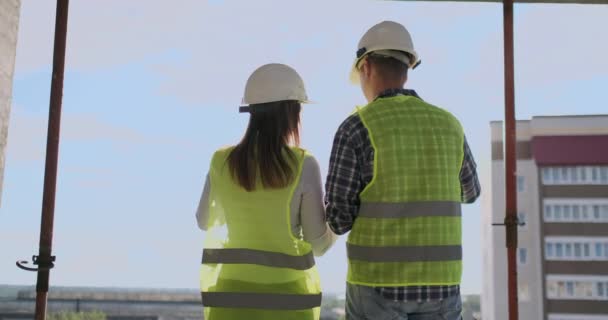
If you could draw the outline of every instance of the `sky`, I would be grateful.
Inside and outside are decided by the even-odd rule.
[[[325,177],[334,131],[355,107],[366,103],[360,90],[348,82],[348,74],[361,36],[369,27],[385,19],[400,22],[409,29],[423,63],[410,74],[406,88],[415,89],[424,100],[448,110],[460,119],[475,157],[483,187],[488,185],[490,170],[490,121],[503,119],[502,6],[485,2],[472,4],[345,0],[317,1],[221,1],[100,0],[71,2],[70,9],[53,253],[58,260],[51,274],[52,285],[85,286],[197,288],[204,233],[198,229],[194,216],[212,153],[218,148],[238,142],[248,118],[238,112],[246,80],[256,67],[273,62],[289,64],[303,76],[310,98],[318,103],[304,107],[302,118],[302,146],[316,156]],[[13,262],[37,255],[50,84],[55,1],[23,0],[20,23],[0,221],[0,284],[35,284],[35,274],[18,270]],[[538,115],[587,114],[608,113],[604,92],[608,83],[608,42],[604,41],[608,23],[608,6],[552,5],[515,5],[516,108],[518,120]],[[464,267],[462,293],[477,294],[481,292],[481,229],[482,214],[480,202],[463,207]],[[344,292],[346,268],[344,236],[326,255],[317,260],[324,292]]]

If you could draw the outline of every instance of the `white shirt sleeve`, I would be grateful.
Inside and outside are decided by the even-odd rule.
[[[299,198],[301,202],[299,206],[299,219],[295,220],[300,222],[303,238],[307,242],[311,243],[314,256],[322,256],[335,242],[337,237],[330,229],[326,221],[323,200],[323,190],[320,169],[318,163],[314,157],[310,156],[305,158],[303,166],[302,174],[299,185],[294,196],[294,201]],[[298,191],[302,191],[301,192],[298,198]]]

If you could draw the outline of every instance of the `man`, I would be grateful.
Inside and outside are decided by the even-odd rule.
[[[473,203],[481,193],[475,163],[458,120],[448,112],[425,102],[412,90],[403,89],[409,68],[415,68],[419,63],[409,32],[397,22],[385,21],[368,30],[359,43],[356,58],[350,79],[359,83],[369,104],[346,119],[338,129],[335,137],[326,184],[326,215],[331,228],[338,235],[350,231],[347,243],[348,258],[347,295],[346,309],[347,319],[405,319],[414,320],[441,319],[452,320],[461,319],[460,284],[462,269],[461,228],[461,203]]]

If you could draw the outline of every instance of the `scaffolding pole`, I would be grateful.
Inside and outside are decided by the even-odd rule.
[[[18,260],[17,266],[25,270],[37,272],[35,319],[42,320],[46,319],[47,299],[49,284],[50,269],[54,267],[55,256],[52,256],[52,244],[56,187],[58,162],[62,101],[65,58],[69,0],[57,0],[54,41],[53,64],[50,99],[45,168],[39,247],[39,255],[33,257],[33,264],[39,267],[31,268],[24,266],[27,262]]]
[[[514,89],[514,58],[513,13],[513,0],[503,0],[504,53],[505,119],[505,150],[504,154],[505,162],[506,198],[506,209],[504,223],[506,231],[506,241],[508,265],[508,298],[509,320],[518,320],[518,309],[517,266],[516,261],[518,228],[517,209],[517,185],[516,142],[515,96]]]

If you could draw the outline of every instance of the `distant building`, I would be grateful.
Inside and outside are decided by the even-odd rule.
[[[7,142],[8,128],[12,94],[12,83],[14,70],[20,7],[21,0],[2,0],[0,3],[0,201],[2,196],[2,186],[5,162],[5,151]]]
[[[57,287],[50,290],[48,297],[48,312],[71,311],[77,312],[100,311],[106,314],[108,320],[203,320],[203,310],[200,293],[196,290],[164,289],[131,289],[109,288],[79,288]],[[10,288],[4,287],[5,294],[0,295],[0,320],[34,319],[35,301],[36,293],[33,287]],[[0,290],[4,289],[0,285]]]
[[[517,121],[517,180],[518,216],[526,225],[519,227],[518,274],[520,320],[608,320],[608,115],[578,116],[533,117],[531,121]],[[483,219],[483,231],[482,235],[484,280],[482,291],[482,319],[507,320],[507,268],[504,227],[491,227],[492,223],[503,222],[505,211],[505,185],[503,146],[503,122],[491,122],[492,155],[491,182],[487,191]]]

